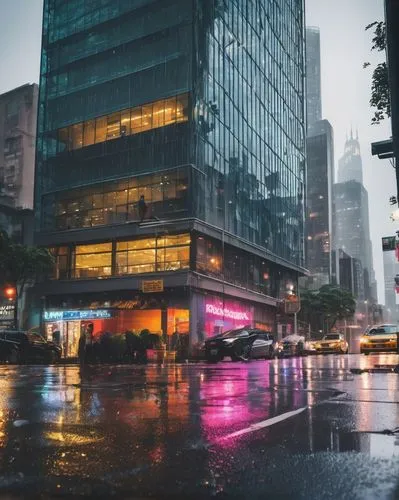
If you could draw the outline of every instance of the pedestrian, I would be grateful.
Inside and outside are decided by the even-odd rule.
[[[79,339],[78,348],[78,354],[80,370],[81,375],[83,375],[84,366],[85,362],[86,354],[86,337],[84,332],[82,331]]]
[[[138,210],[139,214],[140,222],[144,222],[143,221],[146,215],[147,209],[147,205],[145,201],[145,200],[143,193],[140,197],[138,204]]]

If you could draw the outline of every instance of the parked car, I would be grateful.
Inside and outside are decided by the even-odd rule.
[[[343,334],[337,333],[329,333],[324,336],[320,341],[315,343],[315,346],[317,353],[321,353],[325,354],[329,353],[342,354],[348,354],[349,350],[349,346]]]
[[[305,337],[297,334],[290,334],[282,339],[278,344],[277,350],[279,357],[294,356],[301,356],[306,354],[306,347],[307,343],[306,342]]]
[[[31,363],[38,362],[55,363],[59,361],[61,357],[61,347],[51,342],[46,341],[43,337],[36,333],[32,333],[14,330],[0,331],[0,361],[12,363]]]
[[[389,324],[379,325],[373,326],[366,331],[360,340],[360,352],[366,355],[370,354],[372,352],[397,352],[399,327],[397,325]]]
[[[230,357],[232,361],[246,360],[251,359],[269,359],[274,357],[276,353],[276,343],[272,334],[257,329],[245,328],[231,330],[210,338],[205,341],[205,356],[208,361],[216,362],[222,360],[226,357]]]

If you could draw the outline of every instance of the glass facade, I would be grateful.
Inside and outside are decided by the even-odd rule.
[[[138,206],[139,199],[143,194],[148,207],[146,218],[161,217],[176,218],[187,217],[190,212],[191,187],[199,174],[192,169],[182,168],[150,175],[97,184],[92,186],[49,194],[43,197],[42,212],[42,230],[61,230],[94,227],[140,220]]]
[[[190,268],[190,244],[173,241],[163,245],[159,236],[127,242],[112,234],[112,226],[124,222],[138,221],[138,200],[143,193],[153,219],[196,218],[206,227],[215,226],[219,234],[230,233],[237,241],[236,248],[208,238],[195,240],[196,261],[194,270],[267,294],[278,294],[286,272],[270,263],[267,254],[275,254],[295,270],[304,265],[304,183],[305,179],[304,80],[304,11],[303,0],[126,0],[44,0],[44,11],[36,170],[36,230],[46,234],[105,225],[110,226],[109,243],[92,243],[89,229],[85,245],[48,242],[48,246],[56,246],[57,277],[80,278],[177,270]],[[239,249],[241,240],[253,245],[254,255]],[[255,256],[255,248],[264,253],[264,259]]]
[[[304,80],[304,13],[302,0],[234,1],[216,1],[211,3],[197,0],[195,17],[198,36],[195,53],[197,82],[193,100],[197,121],[196,164],[202,165],[207,174],[206,199],[206,219],[245,239],[262,246],[296,265],[304,265],[304,185],[305,177]]]
[[[137,238],[133,240],[90,244],[55,247],[50,249],[55,259],[54,280],[92,278],[123,275],[129,275],[189,269],[190,265],[190,249],[191,239],[190,234],[171,235],[148,238]]]
[[[72,125],[58,130],[55,135],[57,142],[56,153],[75,150],[95,144],[135,134],[188,120],[188,95],[184,94],[179,96],[150,103],[130,109],[125,109],[109,115],[98,117],[94,119]]]

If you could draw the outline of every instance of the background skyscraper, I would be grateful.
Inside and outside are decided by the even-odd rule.
[[[334,140],[332,126],[327,120],[321,120],[308,127],[307,146],[307,219],[306,229],[307,241],[307,265],[311,273],[311,280],[308,280],[308,287],[317,288],[331,282],[332,266],[331,254],[333,247],[333,227],[332,218],[333,208],[332,189],[334,178]]]
[[[358,135],[356,132],[356,137],[353,136],[353,132],[351,129],[350,137],[346,139],[343,156],[339,159],[338,166],[338,174],[337,181],[340,183],[350,181],[355,181],[363,184],[363,179],[362,162]]]
[[[306,91],[307,113],[307,128],[311,127],[316,122],[322,119],[322,102],[321,79],[321,67],[320,44],[320,31],[318,27],[306,27]]]
[[[375,277],[373,266],[372,246],[370,238],[368,193],[362,183],[362,163],[358,138],[351,133],[345,144],[344,154],[339,162],[338,183],[334,185],[334,248],[343,250],[352,257],[361,261],[364,270],[365,290],[365,298],[376,300],[377,296]]]
[[[307,113],[307,183],[306,198],[307,202],[306,223],[306,246],[307,266],[311,274],[308,278],[300,280],[303,287],[316,289],[331,282],[332,274],[332,237],[332,187],[334,180],[334,142],[332,125],[326,120],[322,120],[321,58],[320,53],[320,30],[316,27],[306,27],[306,91]]]

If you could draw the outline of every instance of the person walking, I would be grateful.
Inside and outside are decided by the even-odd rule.
[[[78,346],[78,356],[81,375],[83,374],[84,367],[86,359],[86,336],[84,332],[82,331],[80,335]]]

